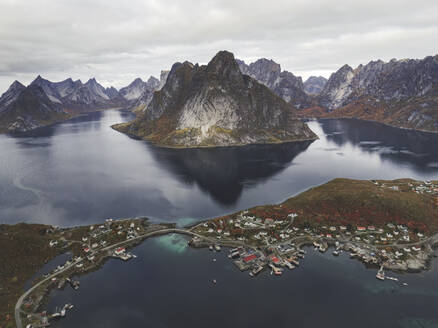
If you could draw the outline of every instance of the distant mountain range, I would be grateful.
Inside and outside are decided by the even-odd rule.
[[[16,80],[0,98],[0,132],[24,132],[59,121],[69,118],[79,113],[110,108],[121,108],[144,109],[151,99],[153,92],[165,83],[152,76],[145,82],[139,78],[135,79],[130,85],[119,90],[113,87],[105,88],[93,78],[84,83],[79,80],[74,81],[70,78],[60,82],[52,82],[39,76],[28,86],[25,86]],[[166,70],[161,77],[166,79]]]
[[[366,65],[360,65],[354,69],[347,65],[340,68],[337,72],[333,73],[316,99],[317,103],[301,113],[304,117],[341,117],[371,120],[399,127],[438,132],[438,55],[427,57],[421,60],[416,59],[394,60],[384,62],[380,60],[372,61]]]
[[[162,89],[154,93],[151,101],[147,109],[131,122],[116,125],[112,127],[127,134],[151,141],[156,144],[169,147],[209,147],[243,145],[257,143],[277,143],[304,140],[312,140],[318,138],[304,123],[297,119],[296,109],[274,93],[264,84],[247,75],[242,74],[241,69],[231,52],[221,51],[206,65],[199,66],[188,62],[174,64]],[[270,83],[270,75],[265,82]]]
[[[290,72],[281,70],[281,66],[272,60],[263,58],[248,64],[241,60],[235,60],[241,73],[248,76],[269,88],[275,94],[280,97],[293,108],[298,109],[299,117],[354,118],[376,121],[399,127],[438,132],[438,56],[430,56],[423,59],[392,60],[388,62],[378,60],[353,68],[346,64],[328,78],[311,76],[303,83],[302,78]],[[129,108],[139,114],[144,113],[152,100],[155,92],[164,87],[170,71],[162,71],[160,79],[151,76],[146,82],[139,78],[135,79],[131,84],[119,90],[112,87],[106,89],[93,78],[84,83],[70,79],[59,82],[51,82],[39,76],[27,87],[16,80],[0,98],[0,132],[16,132],[25,131],[68,118],[78,113],[108,108]]]

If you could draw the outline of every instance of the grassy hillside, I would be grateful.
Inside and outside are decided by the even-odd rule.
[[[23,292],[23,287],[26,281],[39,269],[46,263],[60,253],[59,248],[51,248],[49,245],[52,235],[48,231],[52,230],[50,226],[34,224],[18,224],[16,225],[0,225],[0,263],[3,263],[0,267],[0,327],[15,327],[14,312],[15,302]]]
[[[302,227],[335,226],[343,225],[355,230],[357,226],[371,226],[382,227],[390,222],[396,224],[406,225],[411,230],[430,234],[438,232],[438,192],[430,193],[417,193],[411,189],[423,183],[408,179],[389,181],[368,181],[344,179],[335,179],[325,184],[310,189],[280,204],[260,206],[249,209],[249,213],[261,218],[284,219],[289,213],[298,213],[299,215],[294,224]],[[219,219],[234,218],[237,214],[233,214]]]

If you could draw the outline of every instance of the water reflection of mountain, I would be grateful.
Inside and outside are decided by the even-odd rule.
[[[339,146],[350,143],[360,148],[365,151],[379,153],[380,157],[385,160],[390,160],[399,164],[408,163],[412,164],[422,171],[434,171],[438,170],[438,164],[437,160],[438,156],[438,134],[427,133],[390,127],[379,123],[348,119],[340,120],[320,120],[323,131],[326,135],[327,140],[333,142]]]
[[[245,186],[255,185],[274,175],[279,173],[289,165],[296,156],[308,148],[311,142],[294,143],[275,145],[254,145],[242,147],[199,149],[168,149],[149,146],[152,154],[159,164],[175,175],[179,180],[187,184],[195,183],[203,190],[207,192],[217,201],[225,205],[234,205],[239,198]]]

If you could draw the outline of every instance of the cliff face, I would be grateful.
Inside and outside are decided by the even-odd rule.
[[[272,60],[262,58],[248,65],[243,61],[237,60],[240,69],[243,74],[248,75],[269,88],[277,95],[298,109],[304,108],[309,106],[310,102],[309,96],[305,93],[302,79],[287,71],[281,71],[281,66]]]
[[[205,66],[194,65],[188,62],[174,64],[162,89],[155,92],[147,110],[132,122],[113,126],[118,130],[165,146],[180,147],[226,146],[256,143],[275,143],[316,138],[313,132],[303,123],[295,118],[293,108],[270,91],[266,86],[259,83],[251,77],[242,74],[232,53],[221,51]]]

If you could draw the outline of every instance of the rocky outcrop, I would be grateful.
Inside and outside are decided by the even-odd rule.
[[[321,76],[315,77],[317,76],[310,76],[304,83],[304,91],[309,94],[312,95],[317,95],[321,93],[327,82],[327,79]]]
[[[273,92],[298,109],[308,107],[310,103],[310,99],[304,90],[304,86],[301,77],[297,77],[288,71],[281,71],[281,66],[272,60],[262,58],[248,65],[243,60],[236,60],[242,73],[248,75],[270,88]]]
[[[134,121],[124,124],[115,125],[114,128],[122,132],[145,139],[164,146],[177,147],[197,147],[241,145],[255,143],[277,143],[290,141],[315,139],[316,135],[303,123],[295,117],[293,107],[277,96],[265,86],[249,76],[242,74],[232,53],[221,51],[206,65],[200,66],[187,62],[174,64],[162,89],[155,92],[147,110],[137,117]]]

